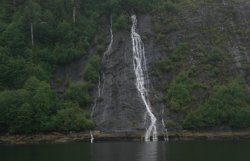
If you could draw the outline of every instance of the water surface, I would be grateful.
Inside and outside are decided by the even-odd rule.
[[[250,141],[177,141],[173,142],[152,142],[148,143],[140,142],[103,142],[91,144],[89,143],[67,144],[32,145],[20,145],[8,146],[0,145],[0,161],[250,161]]]

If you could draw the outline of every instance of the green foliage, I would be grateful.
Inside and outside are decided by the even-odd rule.
[[[2,115],[3,120],[1,122],[5,122],[5,129],[0,129],[7,132],[16,133],[24,132],[43,131],[48,129],[46,124],[50,117],[56,110],[56,103],[55,94],[51,91],[50,87],[47,83],[40,81],[34,77],[31,77],[25,84],[24,89],[20,90],[6,91],[1,92],[2,98],[0,101],[0,105],[3,111],[6,111]],[[23,127],[28,124],[32,124],[32,126]]]
[[[1,58],[0,71],[1,72],[0,79],[0,86],[4,86],[8,88],[13,88],[22,86],[25,81],[28,77],[30,73],[29,68],[26,63],[24,59],[12,59],[7,56],[2,55],[4,56]]]
[[[246,82],[250,82],[250,64],[247,64],[245,67],[246,73],[245,77],[246,81]]]
[[[15,132],[22,133],[29,133],[33,131],[33,128],[35,128],[33,124],[34,119],[33,117],[34,113],[33,109],[30,104],[26,103],[24,103],[17,111],[15,122],[16,123],[11,124],[10,132],[17,133]]]
[[[97,19],[100,17],[96,7],[91,2],[92,7],[87,7],[86,3],[74,3],[77,1],[44,1],[32,0],[34,1],[10,2],[4,1],[1,6],[0,19],[0,48],[1,60],[0,70],[1,74],[0,83],[1,88],[20,88],[23,84],[30,76],[34,75],[40,79],[48,81],[52,73],[55,66],[69,63],[86,53],[86,51],[91,41],[95,35],[97,27]],[[73,5],[77,5],[77,19],[76,23],[72,23],[72,13]],[[31,26],[33,26],[34,46],[31,46]],[[41,73],[37,74],[37,70]],[[37,76],[41,74],[41,77]],[[80,7],[82,11],[79,10]]]
[[[250,126],[250,108],[249,103],[250,97],[249,93],[245,90],[244,83],[242,80],[235,79],[237,80],[231,80],[228,84],[219,86],[215,86],[212,94],[208,100],[198,110],[194,112],[189,114],[184,122],[184,127],[188,129],[193,128],[219,127],[220,126],[228,126],[236,128],[244,128]]]
[[[186,57],[189,51],[188,48],[189,50],[188,44],[184,43],[182,43],[178,46],[177,47],[172,53],[171,53],[169,57],[171,61],[176,62],[180,62],[180,60],[181,60],[185,57]]]
[[[12,125],[19,126],[15,124],[17,123],[18,108],[22,106],[24,102],[28,100],[29,96],[29,95],[28,91],[24,90],[20,90],[12,91],[4,90],[6,91],[0,92],[0,131],[3,132],[8,132],[11,130],[13,131]]]
[[[192,100],[192,91],[194,87],[194,82],[190,79],[190,75],[191,71],[187,71],[189,72],[184,72],[178,75],[171,83],[168,89],[166,90],[164,99],[165,103],[169,105],[171,109],[176,110],[185,110],[185,107],[186,109],[188,103]]]
[[[165,127],[169,129],[170,128],[174,128],[176,125],[176,123],[172,120],[167,120],[165,123]]]
[[[120,16],[114,18],[113,26],[113,30],[115,31],[124,30],[128,30],[130,27],[130,19],[127,15],[123,14],[118,15]]]
[[[87,114],[75,104],[71,104],[69,108],[65,108],[58,111],[58,112],[53,118],[54,129],[62,131],[78,131],[83,130],[90,129],[94,128],[95,125],[93,121],[91,120],[90,119],[89,115]]]
[[[158,61],[154,64],[153,73],[157,76],[159,77],[166,72],[171,72],[169,71],[175,70],[181,66],[183,60],[188,53],[188,45],[184,43],[182,44],[181,44],[167,56],[164,58]]]
[[[154,0],[105,0],[107,1],[102,1],[103,5],[107,7],[112,13],[113,10],[113,13],[118,13],[122,11],[126,11],[130,12],[131,11],[135,11],[143,13],[146,12],[150,12],[152,9],[152,5],[153,7]]]
[[[56,46],[53,52],[54,58],[53,58],[54,60],[57,64],[64,65],[80,57],[81,55],[81,53],[77,50],[74,48],[65,48],[61,46]]]
[[[235,12],[230,11],[224,12],[214,0],[203,1],[195,0],[158,0],[153,6],[153,25],[155,33],[154,38],[159,44],[165,47],[161,52],[165,52],[165,56],[163,57],[154,65],[153,72],[158,77],[157,80],[161,85],[163,94],[163,100],[166,107],[170,109],[170,113],[177,117],[172,119],[177,123],[184,116],[185,120],[183,126],[188,129],[194,129],[220,127],[245,128],[250,127],[250,112],[249,92],[246,92],[246,86],[250,80],[248,66],[243,64],[243,66],[245,82],[237,80],[230,80],[236,76],[243,75],[236,72],[234,61],[228,49],[228,44],[226,40],[229,32],[233,29],[230,26],[231,22],[234,22],[234,29],[236,33],[232,38],[239,37],[244,38],[247,32],[245,27],[238,26],[236,22]],[[214,8],[214,13],[210,14],[208,19],[199,20],[199,21],[192,21],[198,17],[197,13],[201,11],[204,6],[210,7]],[[223,19],[223,28],[221,28],[221,23],[215,20],[219,17]],[[239,44],[239,50],[245,50],[245,44]],[[188,44],[181,46],[174,47],[180,42],[185,42]]]
[[[88,63],[85,68],[85,80],[90,83],[95,84],[98,82],[99,78],[100,66],[101,68],[100,64],[101,66],[100,60],[101,62],[100,56],[96,55],[95,55],[91,57]]]
[[[6,91],[0,92],[0,132],[21,133],[26,133],[42,131],[48,131],[57,129],[59,125],[54,124],[54,121],[66,122],[71,120],[62,120],[69,118],[61,116],[67,112],[67,110],[62,113],[63,109],[74,108],[68,111],[70,112],[70,119],[72,119],[72,122],[77,124],[71,127],[64,127],[64,130],[79,130],[76,128],[80,127],[80,129],[85,128],[85,129],[95,126],[86,113],[81,110],[77,109],[73,103],[68,104],[60,103],[56,95],[51,89],[49,85],[45,82],[41,81],[34,77],[27,80],[22,90],[18,90]],[[78,101],[79,97],[74,97],[71,101]],[[74,112],[78,112],[77,114],[73,114]],[[55,117],[59,119],[51,119]],[[84,116],[83,119],[79,117]],[[85,91],[80,91],[83,93]]]
[[[79,0],[70,1],[56,0],[57,1],[24,0],[20,1],[5,1],[1,2],[0,11],[0,88],[1,97],[0,102],[1,107],[0,126],[0,132],[23,133],[27,133],[39,131],[49,131],[57,128],[53,122],[52,118],[58,113],[63,113],[57,111],[64,109],[63,97],[67,102],[71,102],[71,107],[76,107],[72,102],[83,108],[87,107],[91,101],[93,85],[97,82],[100,68],[100,59],[97,55],[92,57],[85,69],[86,76],[84,77],[87,83],[80,84],[73,86],[66,90],[65,97],[59,96],[53,92],[49,84],[56,68],[60,65],[68,64],[84,55],[95,37],[98,26],[98,18],[106,12],[102,2],[98,0],[77,1]],[[93,125],[84,111],[81,116],[71,114],[73,118],[84,124],[80,126],[87,128]],[[121,28],[124,24],[124,20],[122,16],[117,21]],[[74,23],[72,13],[74,7],[76,10],[76,20]],[[32,35],[34,39],[34,45],[31,40]],[[85,120],[79,119],[82,115]],[[64,119],[60,117],[61,123]],[[76,111],[75,109],[70,111]]]
[[[24,19],[22,16],[18,16],[16,21],[14,21],[8,24],[4,30],[2,32],[0,36],[0,46],[4,47],[12,56],[20,56],[20,55],[24,56],[24,51],[26,46],[27,40],[27,39],[23,33],[25,32],[24,23]]]
[[[89,83],[78,83],[80,84],[75,84],[70,86],[68,90],[66,92],[66,97],[65,97],[66,99],[79,104],[82,108],[86,108],[88,106],[92,99],[91,98],[91,93],[92,85]]]
[[[30,99],[29,103],[33,108],[34,115],[33,113],[34,118],[35,130],[48,130],[48,126],[47,123],[49,120],[51,115],[53,115],[56,111],[56,102],[57,102],[55,94],[51,89],[49,85],[45,82],[40,81],[33,77],[32,77],[25,83],[24,88],[25,89],[29,91],[31,96],[30,95]]]
[[[163,59],[158,61],[154,64],[154,68],[153,71],[155,75],[160,76],[161,76],[162,73],[171,71],[173,69],[173,65],[172,61],[168,58],[167,57]]]
[[[174,2],[176,1],[170,0],[159,0],[154,6],[154,12],[176,12],[177,10],[178,5]]]
[[[225,82],[222,67],[229,69],[229,67],[224,67],[227,53],[220,49],[217,44],[223,45],[224,40],[223,33],[229,33],[225,26],[225,32],[221,32],[216,23],[208,23],[216,26],[206,26],[206,22],[196,26],[181,17],[183,13],[189,17],[193,15],[187,8],[192,8],[192,12],[201,3],[208,4],[197,0],[107,0],[87,0],[83,1],[77,0],[72,1],[60,0],[53,1],[47,0],[3,0],[0,6],[0,124],[0,132],[23,133],[57,130],[67,131],[93,128],[94,124],[83,109],[89,106],[92,98],[92,90],[99,78],[101,60],[98,55],[103,52],[102,41],[98,41],[97,54],[92,56],[85,56],[90,58],[84,70],[84,79],[85,83],[70,85],[63,96],[58,96],[49,85],[51,77],[58,66],[68,64],[86,54],[93,41],[99,26],[99,21],[102,16],[113,16],[113,31],[130,29],[130,13],[136,13],[163,14],[160,23],[155,25],[156,31],[156,38],[159,43],[169,44],[167,38],[173,35],[165,35],[174,32],[176,39],[190,44],[180,44],[173,52],[170,47],[170,53],[154,65],[154,72],[159,78],[167,73],[169,77],[170,86],[164,92],[164,102],[172,109],[189,113],[183,125],[187,128],[193,128],[219,126],[244,127],[249,126],[249,94],[244,91],[244,87],[240,81],[233,81],[227,85],[215,86],[213,92],[208,89],[212,85]],[[207,93],[211,95],[209,99],[197,101],[198,107],[192,107],[197,97],[196,91],[201,79],[206,86]],[[248,34],[249,30],[236,28],[237,33],[241,35]],[[246,80],[250,80],[249,73],[250,67],[246,65]],[[74,6],[76,10],[76,22],[73,21],[72,12]],[[31,26],[33,26],[34,46],[31,42]],[[204,51],[197,51],[196,44],[203,47]],[[187,29],[176,32],[185,25],[189,25]],[[189,66],[197,66],[194,73]],[[192,33],[192,31],[198,32],[202,28],[201,34]],[[225,23],[231,19],[225,18]],[[163,22],[166,18],[167,22]],[[196,79],[196,75],[200,80]]]
[[[221,50],[217,48],[213,48],[208,54],[206,58],[208,63],[215,63],[221,61],[222,61],[222,60],[224,56],[222,55],[225,55]]]

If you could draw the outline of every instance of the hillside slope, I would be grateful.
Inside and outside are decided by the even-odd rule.
[[[0,24],[0,52],[1,56],[0,99],[0,133],[26,133],[58,131],[75,131],[94,130],[116,134],[143,135],[150,122],[144,103],[137,89],[132,46],[131,31],[132,24],[131,15],[136,13],[138,21],[136,32],[140,35],[144,44],[147,71],[145,85],[153,113],[157,120],[156,124],[159,135],[163,135],[167,129],[171,132],[186,130],[243,129],[250,128],[250,2],[246,0],[186,0],[150,1],[144,4],[142,0],[134,1],[77,1],[68,2],[64,1],[51,2],[47,1],[22,1],[12,2],[1,1]]]

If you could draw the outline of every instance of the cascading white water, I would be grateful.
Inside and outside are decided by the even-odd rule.
[[[102,60],[103,63],[106,57],[107,56],[111,54],[112,47],[113,43],[113,37],[112,22],[112,14],[110,17],[110,42],[105,52],[104,53]],[[105,74],[103,73],[102,77],[103,81],[102,86],[101,93],[103,93],[105,85]]]
[[[164,119],[162,117],[162,124],[164,128],[164,141],[169,141],[168,130],[166,129]]]
[[[136,78],[136,86],[144,104],[145,104],[147,114],[150,118],[150,123],[149,127],[147,127],[145,135],[145,141],[150,141],[150,137],[152,137],[153,141],[157,141],[157,131],[156,122],[157,120],[152,111],[149,99],[148,98],[148,92],[146,88],[147,82],[148,82],[147,73],[146,59],[144,49],[144,45],[139,34],[137,32],[136,34],[137,20],[136,15],[132,15],[131,17],[132,21],[131,34],[132,43],[133,51],[133,60],[134,70]]]
[[[105,81],[105,77],[104,72],[102,76],[103,78],[103,83],[101,88],[101,79],[99,76],[98,91],[98,96],[94,101],[94,103],[92,107],[91,114],[91,118],[93,118],[94,113],[97,103],[97,99],[100,98],[103,93]],[[112,15],[110,18],[110,42],[108,46],[106,51],[104,52],[103,56],[102,61],[104,61],[105,56],[110,55],[113,43],[113,38],[112,23]],[[90,131],[90,142],[93,143],[94,139],[93,133],[94,132]]]
[[[164,131],[164,141],[169,141],[168,130],[165,125],[164,116],[163,118],[164,114],[164,111],[165,113],[164,106],[161,113],[162,117],[162,124]]]
[[[94,141],[94,137],[92,131],[90,131],[90,142],[93,143]]]
[[[97,100],[101,95],[101,87],[100,89],[101,81],[99,76],[98,89],[98,95],[97,96],[99,97],[95,98],[94,103],[92,107],[91,114],[91,118],[93,118],[93,115],[97,104]]]
[[[113,37],[112,24],[112,16],[111,14],[110,21],[110,42],[108,46],[106,51],[104,53],[103,59],[106,55],[110,55],[113,43]]]
[[[98,90],[98,96],[99,97],[95,98],[94,103],[93,107],[92,105],[91,115],[90,115],[92,119],[93,117],[93,116],[97,103],[97,99],[100,98],[101,94],[100,84],[101,84],[100,78],[99,76]],[[90,142],[93,143],[94,139],[93,133],[90,129]]]

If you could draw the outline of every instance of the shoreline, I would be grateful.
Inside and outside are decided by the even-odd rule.
[[[73,132],[67,133],[53,132],[44,134],[44,133],[24,135],[14,135],[0,134],[0,145],[14,145],[37,144],[46,144],[67,143],[90,142],[90,135],[88,131],[84,132]],[[198,140],[245,140],[250,139],[250,130],[242,130],[240,131],[189,131],[173,132],[169,132],[169,140]],[[135,134],[127,133],[103,133],[99,131],[94,131],[94,137],[96,142],[107,141],[144,141],[144,135],[139,133],[133,133]],[[164,140],[164,135],[159,135],[158,138],[160,140]]]

